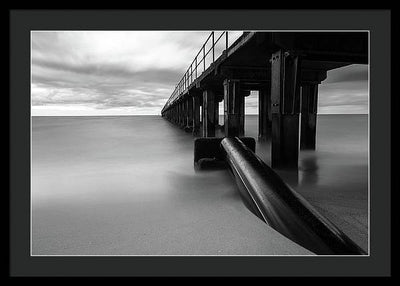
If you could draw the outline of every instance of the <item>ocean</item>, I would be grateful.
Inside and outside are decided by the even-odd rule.
[[[195,170],[193,166],[193,136],[159,116],[91,116],[87,117],[32,117],[32,166],[31,186],[32,232],[31,251],[33,255],[314,255],[307,250],[284,237],[256,217],[244,204],[229,170]],[[319,115],[317,126],[317,151],[300,151],[298,172],[278,172],[290,186],[302,195],[323,214],[363,248],[368,251],[368,115]],[[247,115],[245,121],[246,135],[257,138],[258,120],[256,115]],[[268,164],[270,160],[270,143],[257,141],[256,153]]]

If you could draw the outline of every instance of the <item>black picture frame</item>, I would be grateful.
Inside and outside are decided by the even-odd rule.
[[[9,98],[10,142],[9,155],[10,187],[9,191],[10,213],[10,276],[387,276],[391,274],[391,168],[390,134],[391,122],[391,14],[390,10],[9,10],[10,26],[10,93]],[[55,256],[37,257],[30,257],[30,177],[31,173],[30,154],[30,31],[35,30],[253,30],[281,30],[370,30],[370,212],[370,255],[365,257],[224,257],[100,257],[59,257]]]

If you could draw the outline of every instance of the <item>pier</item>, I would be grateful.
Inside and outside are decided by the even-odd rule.
[[[196,137],[194,155],[195,166],[199,166],[202,159],[225,161],[232,171],[239,185],[244,188],[256,214],[277,231],[317,254],[366,254],[363,250],[359,247],[339,229],[316,211],[300,196],[289,188],[273,170],[297,170],[300,150],[316,150],[318,85],[327,78],[327,71],[353,64],[368,64],[368,33],[362,32],[245,32],[232,44],[228,46],[229,32],[211,32],[161,111],[162,116]],[[255,155],[255,143],[245,135],[245,101],[252,91],[258,91],[258,104],[259,108],[258,121],[258,140],[270,141],[271,146],[271,166],[267,165]],[[223,102],[224,122],[222,129],[219,122],[219,102]],[[219,57],[214,56],[221,42],[226,46]],[[215,137],[217,128],[221,128],[224,139]]]
[[[244,136],[245,103],[246,97],[254,90],[259,91],[259,139],[271,140],[271,164],[273,168],[297,168],[298,162],[299,150],[314,150],[316,145],[318,86],[326,77],[329,70],[353,64],[368,64],[368,33],[364,32],[246,32],[228,47],[229,31],[211,33],[191,63],[163,108],[160,115],[197,136],[214,137],[218,123],[218,104],[223,101],[224,111],[224,124],[222,130],[226,137]],[[215,55],[220,46],[224,44],[224,49],[218,59]]]

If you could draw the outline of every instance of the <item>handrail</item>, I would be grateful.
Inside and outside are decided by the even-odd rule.
[[[215,49],[216,45],[225,34],[225,52],[228,48],[228,31],[223,31],[215,40],[215,33],[216,32],[212,31],[191,63],[182,77],[179,81],[175,88],[173,92],[167,101],[162,110],[163,111],[169,106],[182,94],[186,92],[190,85],[200,77],[202,73],[206,71],[206,58],[212,51],[212,62],[209,64],[212,65],[215,61]],[[211,38],[211,46],[206,52],[206,47],[210,40]],[[200,64],[204,64],[201,73],[198,72]],[[202,51],[202,56],[199,62],[199,57]]]

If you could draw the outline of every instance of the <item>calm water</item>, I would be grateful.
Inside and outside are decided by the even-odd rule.
[[[299,156],[299,170],[295,172],[278,172],[288,184],[301,194],[323,214],[338,226],[357,243],[364,249],[368,251],[368,115],[319,115],[317,121],[317,151],[300,151]],[[246,116],[246,135],[257,138],[258,122],[258,116]],[[270,144],[258,142],[256,152],[266,163],[270,164]]]
[[[243,204],[233,179],[227,170],[195,171],[193,167],[193,137],[158,116],[124,116],[120,117],[32,117],[32,254],[51,254],[74,255],[98,254],[157,255],[206,255],[311,254],[273,230],[252,214]],[[339,115],[318,117],[317,151],[300,152],[300,171],[281,173],[287,182],[365,249],[368,244],[368,174],[367,115]],[[257,116],[246,116],[246,135],[257,137]],[[257,146],[257,154],[269,163],[269,143],[262,143]]]

